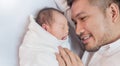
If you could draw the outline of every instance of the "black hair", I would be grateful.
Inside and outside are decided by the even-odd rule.
[[[103,9],[107,9],[105,8],[107,7],[112,3],[114,3],[118,5],[120,11],[120,0],[87,0],[91,3],[89,4],[94,4],[94,5],[99,3],[100,5],[101,3],[100,7],[101,5]],[[68,5],[71,7],[73,2],[77,0],[67,0]]]
[[[67,4],[71,7],[73,2],[73,0],[67,0]]]

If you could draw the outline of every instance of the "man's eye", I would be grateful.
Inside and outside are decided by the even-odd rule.
[[[78,24],[76,23],[78,22],[74,22],[74,25]]]
[[[80,20],[84,21],[86,19],[86,15],[85,17],[80,18]]]
[[[72,19],[72,20],[76,26],[77,22],[76,21]]]

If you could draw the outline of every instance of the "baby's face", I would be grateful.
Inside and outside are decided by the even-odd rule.
[[[54,13],[54,20],[52,21],[54,21],[48,30],[48,32],[49,32],[58,39],[61,40],[65,40],[66,39],[68,35],[68,30],[69,32],[68,28],[69,30],[68,25],[68,24],[67,20],[64,15],[63,15],[59,13]]]

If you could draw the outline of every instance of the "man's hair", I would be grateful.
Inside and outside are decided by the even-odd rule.
[[[54,15],[53,14],[55,11],[62,14],[64,13],[54,8],[45,8],[41,10],[40,10],[36,18],[36,22],[40,25],[42,26],[42,24],[47,24],[51,25],[54,20]]]
[[[120,0],[88,0],[91,5],[95,5],[99,7],[104,11],[107,9],[105,8],[107,8],[113,3],[117,4],[119,8],[120,11]]]
[[[102,10],[105,10],[108,6],[109,8],[110,4],[114,3],[118,5],[120,11],[120,0],[88,0],[91,5],[95,5],[99,6]],[[69,6],[72,6],[72,3],[77,0],[67,0]]]
[[[73,0],[67,0],[67,1],[68,6],[72,7],[71,6],[73,2]]]

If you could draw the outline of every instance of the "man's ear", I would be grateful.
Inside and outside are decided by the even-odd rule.
[[[48,28],[48,25],[46,24],[42,24],[42,28],[46,30],[47,32]]]
[[[112,22],[117,22],[117,21],[119,18],[119,8],[117,4],[113,3],[111,4],[110,4],[109,8],[110,8],[112,20]]]

